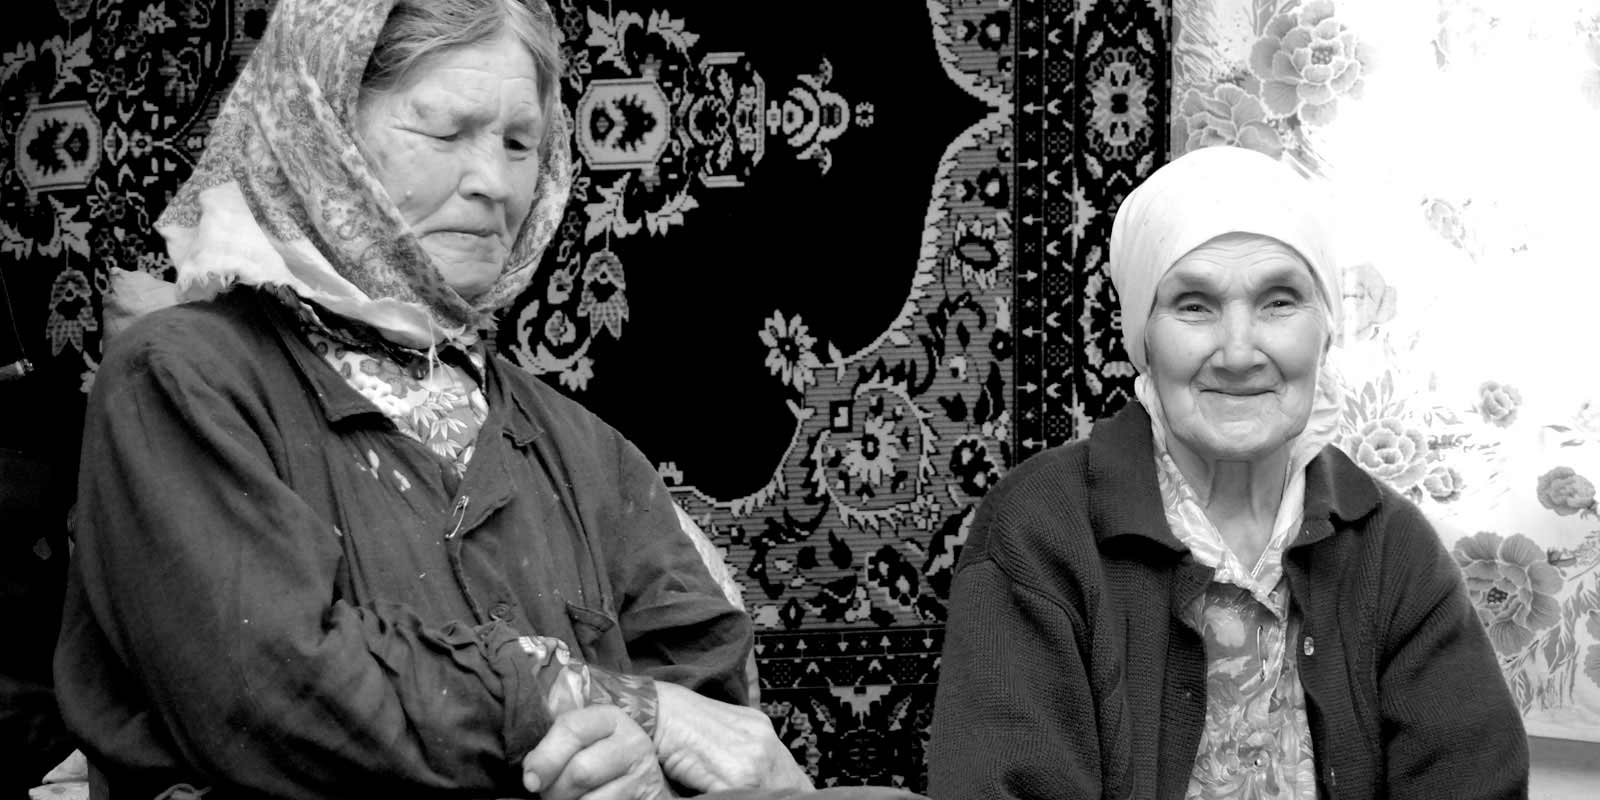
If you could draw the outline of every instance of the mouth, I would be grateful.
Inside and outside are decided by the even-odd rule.
[[[1237,389],[1206,389],[1205,392],[1231,398],[1249,398],[1272,394],[1274,390],[1268,389],[1251,389],[1247,390]]]

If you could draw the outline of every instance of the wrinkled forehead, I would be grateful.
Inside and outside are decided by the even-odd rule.
[[[1300,283],[1323,290],[1309,262],[1298,249],[1276,238],[1262,234],[1243,232],[1230,232],[1211,238],[1176,258],[1163,272],[1157,282],[1157,295],[1162,294],[1176,284],[1197,285],[1227,285],[1243,281],[1247,284],[1267,282],[1278,283]]]

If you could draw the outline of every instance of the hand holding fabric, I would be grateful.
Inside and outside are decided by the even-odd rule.
[[[523,758],[524,786],[543,800],[669,800],[674,797],[666,784],[649,734],[618,707],[610,705],[593,705],[560,714],[543,740]]]
[[[681,686],[658,681],[658,716],[653,739],[663,769],[674,782],[702,793],[732,789],[812,789],[811,781],[778,739],[769,719],[758,710],[709,699]]]

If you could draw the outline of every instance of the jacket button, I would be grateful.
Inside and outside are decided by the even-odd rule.
[[[512,615],[510,607],[507,603],[500,602],[494,604],[490,611],[490,615],[494,620],[505,621],[510,619]]]
[[[1303,652],[1305,656],[1312,656],[1315,651],[1314,637],[1310,636],[1306,636],[1303,641]]]

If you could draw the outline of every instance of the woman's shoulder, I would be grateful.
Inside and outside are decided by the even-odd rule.
[[[1374,476],[1338,447],[1331,444],[1326,446],[1308,470],[1307,506],[1315,502],[1328,508],[1329,512],[1349,523],[1366,523],[1359,527],[1378,532],[1421,526],[1431,531],[1430,524],[1419,507],[1387,483]]]
[[[1371,474],[1338,448],[1330,444],[1313,464],[1316,473],[1308,471],[1307,502],[1308,517],[1315,503],[1318,516],[1329,515],[1337,533],[1334,551],[1346,554],[1341,558],[1355,558],[1384,564],[1383,571],[1395,569],[1429,571],[1450,560],[1435,526],[1419,506],[1387,483]]]
[[[983,560],[994,560],[1006,573],[1033,572],[1065,559],[1071,562],[1086,555],[1094,546],[1087,515],[1087,443],[1079,441],[1050,448],[1028,458],[1004,475],[979,502],[962,560],[968,564]]]
[[[499,353],[494,356],[495,368],[518,412],[522,414],[547,437],[558,443],[604,452],[615,448],[632,451],[633,446],[623,434],[580,401],[565,394],[537,375],[521,367]]]
[[[1001,506],[1052,507],[1061,512],[1086,513],[1091,492],[1119,492],[1145,478],[1152,488],[1155,482],[1149,435],[1149,419],[1136,402],[1095,423],[1088,435],[1044,450],[1026,459],[1012,469],[996,484],[986,502]]]
[[[1085,438],[1046,449],[1026,459],[1012,468],[992,487],[984,501],[996,505],[1031,504],[1040,500],[1087,492],[1087,482],[1089,445]]]
[[[251,357],[272,340],[272,328],[253,291],[233,291],[210,300],[177,303],[143,314],[105,344],[105,358],[100,371],[156,362],[168,364],[187,364],[206,371],[231,370],[256,362]]]

